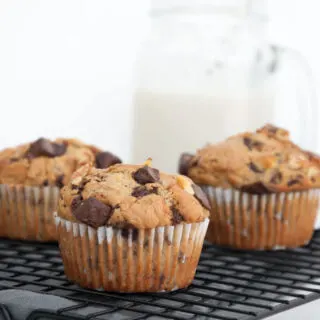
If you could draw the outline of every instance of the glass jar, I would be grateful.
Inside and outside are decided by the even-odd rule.
[[[316,106],[310,73],[306,63],[299,53],[292,50],[269,44],[267,40],[267,19],[264,0],[155,0],[151,9],[152,23],[151,37],[145,42],[138,58],[136,79],[137,83],[134,100],[133,161],[139,163],[151,156],[154,160],[154,165],[169,172],[176,172],[179,155],[183,152],[192,152],[210,142],[217,142],[233,134],[248,130],[253,130],[268,122],[290,129],[295,141],[304,147],[312,149],[316,144]]]

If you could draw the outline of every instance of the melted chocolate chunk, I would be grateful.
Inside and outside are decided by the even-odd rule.
[[[265,170],[261,169],[256,165],[252,162],[250,162],[248,166],[250,170],[256,173],[263,173],[264,171]]]
[[[76,198],[72,201],[72,212],[76,219],[82,222],[95,228],[105,225],[108,220],[112,214],[112,207],[103,203],[96,199],[91,197],[87,199],[82,201],[76,200],[78,201],[74,202]]]
[[[59,175],[56,179],[56,186],[60,188],[63,188],[64,187],[63,178],[64,180],[64,175],[62,174],[63,175]]]
[[[96,161],[96,167],[100,169],[108,168],[108,167],[118,163],[122,163],[121,159],[120,159],[111,153],[109,152],[101,152],[96,155],[95,163]]]
[[[198,186],[194,184],[192,186],[194,193],[195,198],[200,202],[202,206],[209,210],[211,209],[211,206],[209,201],[206,195],[199,186]]]
[[[134,180],[138,183],[141,184],[153,183],[159,181],[160,177],[160,175],[159,170],[152,168],[148,166],[144,166],[136,171],[133,175]]]
[[[279,170],[278,172],[277,172],[271,177],[270,182],[270,183],[275,184],[277,184],[281,183],[283,175],[282,174]]]
[[[171,220],[173,225],[175,225],[180,223],[185,220],[184,219],[180,212],[176,207],[172,206],[171,208],[172,214],[172,218]]]
[[[29,149],[27,152],[26,157],[31,159],[37,157],[43,156],[50,157],[55,157],[63,155],[66,151],[67,147],[66,144],[62,144],[54,143],[48,140],[49,139],[40,138],[31,144]]]
[[[180,157],[178,169],[178,172],[183,175],[187,175],[190,167],[190,163],[194,156],[194,155],[187,153],[182,153]]]
[[[268,189],[266,187],[263,183],[259,182],[257,182],[249,185],[242,186],[240,190],[243,192],[245,192],[253,194],[267,194],[272,192]]]
[[[47,179],[43,181],[43,186],[48,186],[49,184],[49,183],[48,179]]]
[[[149,190],[147,189],[143,186],[139,186],[135,188],[134,189],[131,195],[137,198],[139,198],[152,194],[156,194],[158,189],[157,187],[153,187],[153,188]]]

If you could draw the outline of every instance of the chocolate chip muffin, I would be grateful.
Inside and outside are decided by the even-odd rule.
[[[209,197],[212,207],[209,229],[207,235],[207,239],[218,244],[244,249],[273,249],[281,247],[294,247],[306,244],[311,238],[318,207],[320,179],[320,158],[313,153],[303,150],[289,140],[289,132],[271,125],[267,125],[255,132],[247,132],[233,136],[222,142],[214,145],[208,145],[198,151],[196,155],[185,154],[181,156],[179,168],[180,172],[187,175],[200,185]]]
[[[56,220],[58,228],[59,244],[67,277],[84,287],[122,292],[150,292],[169,291],[188,286],[193,279],[198,262],[207,228],[210,204],[204,192],[188,178],[183,176],[174,176],[161,173],[147,162],[143,165],[126,165],[118,164],[105,169],[98,169],[85,165],[74,173],[70,182],[61,192]]]
[[[33,142],[21,145],[17,147],[6,149],[0,152],[0,236],[18,239],[45,241],[57,240],[56,227],[54,223],[53,214],[57,206],[60,188],[69,182],[71,176],[74,171],[81,166],[87,163],[94,164],[101,168],[120,162],[120,159],[108,152],[102,152],[96,147],[87,145],[75,139],[59,139],[52,141],[42,138]]]

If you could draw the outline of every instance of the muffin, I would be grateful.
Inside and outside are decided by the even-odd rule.
[[[98,148],[87,145],[75,139],[59,139],[52,141],[42,138],[34,142],[21,145],[15,148],[9,148],[0,152],[0,237],[5,237],[17,239],[44,241],[52,241],[57,240],[56,229],[53,217],[53,214],[56,210],[60,190],[70,179],[73,172],[82,165],[88,163],[104,167],[121,161],[111,153],[101,152]]]
[[[307,244],[311,240],[318,207],[320,178],[319,161],[319,156],[303,150],[289,140],[289,132],[271,125],[267,125],[255,132],[248,132],[235,135],[220,143],[206,146],[194,155],[186,154],[181,155],[179,171],[187,175],[203,188],[210,200],[212,208],[207,236],[207,240],[220,245],[243,249],[271,249],[295,247]]]
[[[56,220],[58,231],[60,249],[67,278],[84,287],[109,291],[128,292],[152,292],[169,291],[188,286],[192,281],[196,270],[209,220],[209,202],[202,190],[186,177],[163,174],[148,164],[142,165],[126,165],[118,164],[105,169],[98,169],[85,165],[74,173],[70,183],[61,190]]]

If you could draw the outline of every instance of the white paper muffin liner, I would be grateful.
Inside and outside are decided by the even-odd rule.
[[[53,213],[56,211],[58,202],[60,189],[54,186],[37,187],[29,186],[0,184],[0,237],[5,237],[14,239],[18,239],[34,241],[56,241],[57,239],[56,228]]]
[[[158,227],[153,229],[118,229],[111,227],[100,227],[96,229],[81,223],[69,221],[56,216],[60,248],[66,275],[69,279],[84,287],[108,291],[129,292],[153,292],[170,291],[186,287],[192,282],[197,267],[209,221],[208,219],[202,222],[189,224],[179,224],[175,226]]]
[[[210,221],[206,238],[209,241],[223,246],[227,246],[240,249],[271,250],[295,247],[305,245],[311,240],[317,215],[320,189],[313,189],[305,191],[256,195],[243,192],[233,189],[227,189],[217,188],[210,186],[201,186],[207,194],[212,206]]]

